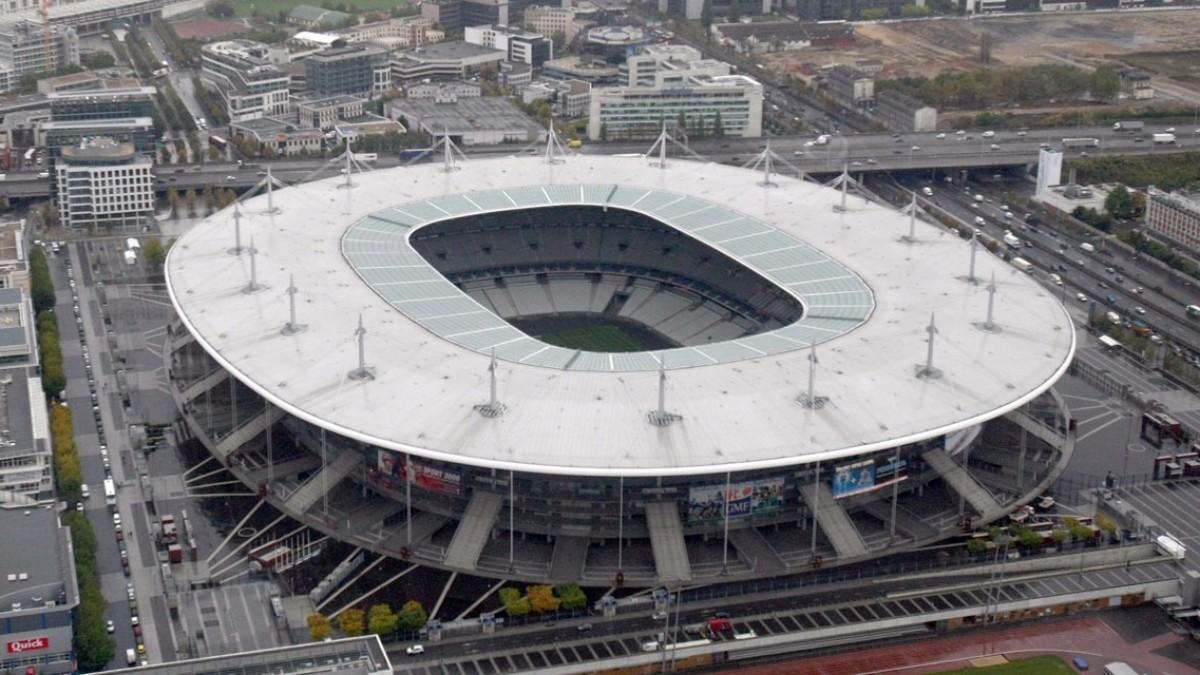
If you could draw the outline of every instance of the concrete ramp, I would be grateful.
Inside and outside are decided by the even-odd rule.
[[[819,481],[815,484],[811,484],[801,487],[800,491],[809,508],[815,512],[817,521],[823,532],[836,551],[839,558],[848,559],[866,555],[868,550],[865,542],[845,510],[835,498],[825,482]]]
[[[415,512],[412,518],[412,547],[418,547],[425,543],[451,519],[447,517],[427,512]],[[384,544],[384,548],[395,551],[399,551],[408,546],[408,523],[389,526],[386,530],[391,533]]]
[[[729,533],[729,540],[741,555],[744,561],[749,564],[756,574],[766,573],[775,574],[786,572],[788,566],[766,539],[753,526],[744,528],[731,529]]]
[[[922,457],[959,495],[963,497],[980,516],[983,521],[990,521],[1002,515],[1004,510],[1000,503],[962,467],[946,454],[944,450],[934,449],[923,453]]]
[[[218,369],[205,377],[198,380],[190,385],[181,392],[181,396],[184,401],[190,401],[194,400],[202,395],[207,391],[227,381],[229,377],[228,372],[222,369]]]
[[[1006,415],[1007,419],[1011,420],[1030,434],[1057,449],[1063,450],[1067,438],[1041,423],[1037,420],[1020,410],[1015,410]]]
[[[282,411],[274,406],[270,406],[270,418],[265,410],[248,420],[217,443],[214,449],[214,453],[222,463],[226,463],[230,455],[268,428],[269,423],[278,420],[282,415]]]
[[[555,539],[555,546],[552,556],[550,578],[556,580],[575,580],[582,578],[590,540],[586,537],[558,535]]]
[[[343,451],[290,495],[284,503],[285,510],[304,513],[321,498],[327,486],[330,491],[343,479],[353,471],[362,467],[363,456],[355,451]]]
[[[686,581],[691,579],[690,561],[687,552],[677,505],[673,502],[651,502],[646,504],[646,515],[659,582]]]
[[[902,507],[898,507],[896,513],[897,529],[913,540],[918,541],[930,540],[941,533],[932,525],[923,521],[919,518]],[[891,506],[890,501],[883,501],[873,500],[864,505],[863,510],[882,521],[886,527],[890,525],[891,513]]]
[[[444,563],[453,568],[471,570],[475,569],[483,548],[486,544],[490,532],[504,503],[504,499],[500,494],[481,490],[475,490],[457,527],[445,554]]]

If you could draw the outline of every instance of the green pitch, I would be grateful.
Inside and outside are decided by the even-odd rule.
[[[1064,675],[1075,673],[1074,669],[1057,656],[1045,655],[1013,661],[1007,664],[978,668],[968,668],[946,672],[942,675],[1055,675],[1060,673]]]
[[[549,344],[566,348],[595,352],[624,352],[643,351],[645,347],[618,326],[605,325],[574,328],[543,334],[540,339]]]

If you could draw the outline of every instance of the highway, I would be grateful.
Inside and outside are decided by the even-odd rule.
[[[873,172],[974,167],[1022,166],[1035,163],[1042,143],[1060,149],[1063,138],[1096,138],[1100,147],[1068,151],[1068,156],[1111,154],[1147,154],[1200,150],[1200,135],[1188,128],[1177,134],[1177,144],[1155,145],[1147,139],[1136,143],[1134,135],[1114,131],[1108,127],[1038,129],[1021,136],[1019,132],[996,132],[994,137],[984,138],[978,131],[959,134],[953,132],[893,134],[856,134],[831,136],[827,145],[816,145],[812,134],[771,137],[771,149],[797,170],[813,173],[836,173],[847,167],[853,172]],[[161,165],[156,168],[159,188],[200,189],[210,186],[247,188],[259,183],[265,162],[255,162],[239,168],[235,163],[221,162],[186,165]],[[693,152],[717,162],[736,164],[748,163],[764,147],[765,139],[724,138],[695,140],[690,146]],[[16,199],[45,198],[48,194],[48,180],[38,178],[37,172],[10,172],[0,184],[0,196]],[[287,159],[270,162],[275,176],[288,183],[304,179],[325,162],[319,159]],[[580,151],[586,154],[616,154],[646,152],[651,141],[631,143],[588,143]],[[467,157],[529,153],[529,146],[466,146]],[[395,156],[381,156],[375,166],[382,168],[406,163]],[[790,167],[776,163],[777,171],[792,172]],[[1142,136],[1167,127],[1148,127]]]
[[[1089,254],[1079,247],[1082,239],[1064,234],[1043,223],[1038,228],[1029,228],[1021,221],[1022,213],[1018,207],[1013,206],[1014,217],[1006,217],[1000,190],[979,185],[950,185],[934,186],[909,179],[903,183],[910,189],[930,185],[935,193],[933,203],[968,223],[973,223],[976,216],[984,218],[984,225],[978,229],[999,240],[1009,228],[1027,244],[1010,253],[1030,261],[1035,265],[1034,275],[1053,288],[1049,275],[1056,272],[1065,281],[1059,292],[1064,303],[1080,303],[1075,294],[1082,293],[1096,305],[1095,311],[1100,314],[1113,310],[1128,320],[1141,318],[1166,339],[1191,352],[1200,351],[1200,323],[1187,317],[1184,307],[1195,301],[1195,286],[1178,275],[1168,274],[1144,258],[1134,259],[1116,246],[1101,247],[1099,232],[1093,241],[1098,251]],[[973,198],[975,194],[983,195],[986,201],[978,205]],[[1109,295],[1115,299],[1111,305],[1104,301]],[[1138,306],[1145,310],[1144,314],[1135,312]]]

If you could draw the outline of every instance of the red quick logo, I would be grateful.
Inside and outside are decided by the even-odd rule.
[[[49,648],[49,641],[48,637],[43,636],[23,640],[7,641],[7,653],[21,653],[31,651],[37,651]]]

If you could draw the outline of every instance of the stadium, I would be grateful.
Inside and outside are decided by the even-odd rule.
[[[1052,388],[1073,358],[1076,334],[1062,304],[1027,275],[946,230],[868,199],[809,181],[698,161],[575,155],[560,160],[549,155],[419,164],[325,179],[249,199],[196,225],[173,246],[165,266],[168,289],[179,319],[169,332],[168,366],[184,435],[199,440],[231,472],[291,518],[354,546],[438,568],[493,578],[638,586],[774,576],[872,558],[945,540],[1025,506],[1053,480],[1072,452],[1068,410]]]

